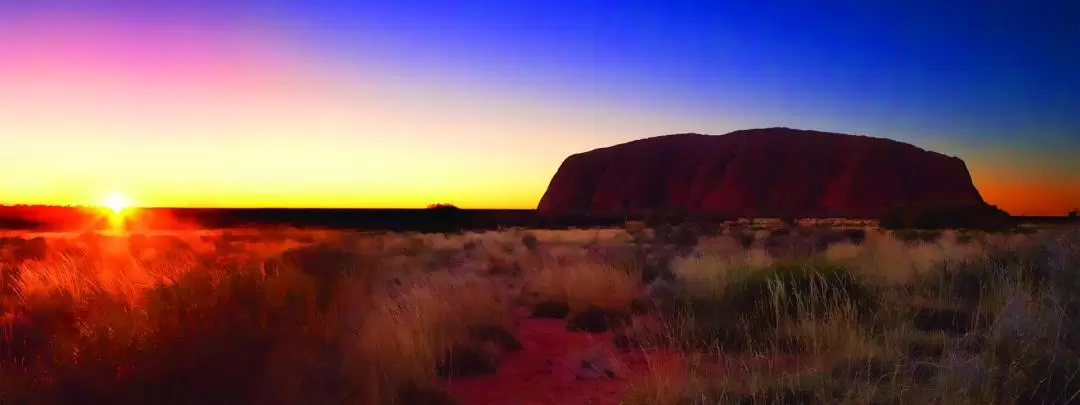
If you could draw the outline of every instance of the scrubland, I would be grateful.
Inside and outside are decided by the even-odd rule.
[[[476,381],[492,389],[514,377],[559,392],[574,384],[614,384],[607,404],[1080,404],[1080,227],[1072,226],[993,234],[974,231],[881,231],[869,223],[817,221],[798,224],[740,222],[647,227],[636,222],[619,229],[513,230],[451,234],[394,234],[301,230],[233,230],[150,235],[6,235],[0,243],[0,403],[7,404],[468,404],[480,397],[456,389],[458,381]],[[561,364],[566,361],[521,355],[536,349],[524,336],[539,325],[554,325],[559,331],[545,331],[545,343],[587,335],[605,360],[569,359],[570,367],[595,369],[593,375],[574,369],[574,380],[551,382],[542,374],[500,373],[507,361]],[[530,403],[528,398],[489,398],[485,403]],[[641,365],[627,366],[630,356],[646,359]]]

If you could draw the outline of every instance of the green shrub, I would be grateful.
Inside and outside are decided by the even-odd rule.
[[[744,349],[757,342],[766,342],[773,338],[773,330],[782,324],[804,318],[817,318],[827,315],[831,310],[850,304],[864,314],[871,314],[878,307],[873,294],[846,268],[818,261],[800,263],[782,263],[766,268],[737,270],[719,286],[686,285],[676,280],[675,292],[661,306],[668,321],[687,322],[688,343],[692,345],[720,346],[726,349]]]

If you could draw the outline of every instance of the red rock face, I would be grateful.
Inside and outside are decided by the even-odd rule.
[[[538,205],[538,211],[552,213],[615,213],[670,210],[728,216],[764,217],[790,215],[805,217],[877,217],[893,204],[923,203],[927,204],[950,203],[980,204],[984,202],[961,159],[921,149],[909,144],[881,138],[781,128],[739,130],[725,135],[677,134],[644,139],[572,155],[562,163]]]

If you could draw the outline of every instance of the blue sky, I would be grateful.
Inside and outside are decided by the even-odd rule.
[[[346,6],[311,7],[292,10],[312,33],[312,40],[331,53],[373,52],[402,64],[429,63],[443,66],[411,66],[420,71],[446,69],[439,75],[526,87],[558,86],[593,94],[604,90],[613,96],[636,95],[696,111],[748,104],[784,113],[786,107],[833,116],[855,116],[885,127],[889,121],[957,131],[961,137],[1008,138],[1003,129],[1043,128],[1062,141],[1080,125],[1080,77],[1080,3],[1074,2],[850,2],[771,2],[764,6],[745,2],[667,1],[557,1],[535,2],[475,1],[469,2],[365,1]],[[899,111],[911,118],[892,119]]]

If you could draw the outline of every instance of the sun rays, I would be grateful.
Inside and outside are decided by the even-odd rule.
[[[122,229],[130,212],[133,207],[132,201],[125,194],[115,191],[105,196],[98,205],[103,208],[106,212],[110,226],[114,230]]]

